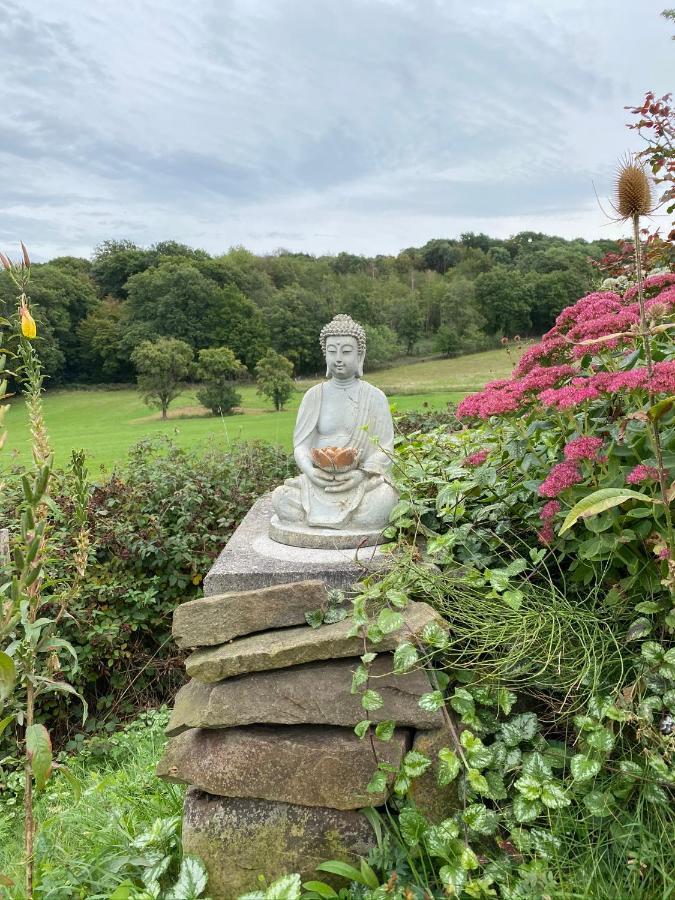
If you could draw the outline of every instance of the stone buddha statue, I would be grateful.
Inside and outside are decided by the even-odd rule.
[[[295,459],[301,474],[288,480],[274,491],[272,499],[275,514],[270,522],[270,537],[282,543],[311,548],[341,548],[380,543],[392,509],[398,498],[390,479],[393,449],[393,424],[388,402],[382,391],[361,379],[366,350],[365,330],[347,315],[338,315],[320,332],[320,344],[326,360],[328,380],[309,389],[300,404],[293,438]]]

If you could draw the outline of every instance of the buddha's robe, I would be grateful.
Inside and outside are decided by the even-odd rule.
[[[323,528],[382,527],[387,523],[389,512],[396,502],[397,496],[387,477],[391,471],[394,435],[391,414],[386,396],[378,388],[359,380],[350,397],[345,397],[345,402],[354,404],[355,408],[345,409],[345,419],[350,418],[350,430],[337,435],[321,433],[319,429],[321,410],[326,384],[319,384],[309,389],[302,400],[298,414],[293,438],[296,457],[307,458],[310,448],[324,446],[356,447],[360,453],[357,467],[368,475],[353,489],[337,493],[329,492],[309,480],[304,474],[287,480],[275,493],[273,503],[280,520]]]

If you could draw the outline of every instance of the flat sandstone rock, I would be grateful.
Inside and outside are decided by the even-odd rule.
[[[333,727],[303,726],[275,728],[260,726],[220,730],[191,729],[170,740],[157,769],[157,774],[169,781],[187,783],[216,796],[247,797],[311,806],[324,806],[336,809],[356,809],[385,802],[387,791],[368,793],[366,789],[377,767],[370,741],[358,739],[352,730]],[[377,761],[386,762],[397,768],[410,744],[409,733],[397,729],[389,742],[376,741]]]
[[[352,674],[360,661],[357,657],[325,662],[310,663],[285,669],[253,673],[233,678],[214,684],[204,684],[193,680],[179,690],[167,729],[168,736],[174,736],[189,728],[197,727],[218,728],[256,724],[321,724],[343,726],[354,726],[365,717],[359,694],[351,694]],[[425,729],[440,728],[444,722],[440,711],[425,711],[418,706],[419,697],[432,689],[426,674],[422,669],[403,674],[393,674],[393,656],[381,653],[371,665],[372,686],[382,695],[384,703],[381,709],[370,711],[371,721],[378,722],[391,719],[399,725]]]
[[[296,627],[249,636],[211,649],[200,649],[191,654],[186,661],[186,670],[189,676],[205,683],[211,683],[250,672],[278,669],[314,661],[356,656],[365,652],[361,636],[349,637],[353,624],[350,618],[340,622],[315,629],[308,627]],[[393,650],[400,644],[421,633],[427,624],[434,623],[447,627],[443,619],[427,604],[413,601],[403,612],[404,625],[401,629],[385,635],[379,644],[368,647],[375,652]]]
[[[172,633],[179,648],[191,648],[221,644],[240,636],[270,629],[305,623],[305,613],[324,606],[327,600],[327,592],[324,583],[319,580],[307,580],[248,591],[227,593],[184,602],[174,610]]]
[[[316,871],[316,866],[328,859],[338,859],[358,866],[360,857],[365,857],[376,844],[375,835],[365,816],[358,812],[303,806],[252,799],[216,797],[191,787],[185,797],[182,839],[184,853],[196,855],[205,862],[208,873],[208,895],[215,900],[230,900],[260,887],[258,876],[263,874],[269,883],[289,872],[299,873],[303,882],[316,878],[334,884],[336,888],[344,886],[344,879]]]

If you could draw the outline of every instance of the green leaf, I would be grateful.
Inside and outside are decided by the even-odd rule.
[[[521,795],[515,798],[513,805],[513,810],[514,816],[518,822],[524,823],[531,822],[541,814],[543,807],[538,799],[529,799]]]
[[[502,687],[497,690],[497,707],[503,714],[507,716],[510,714],[511,710],[517,699],[516,694],[509,690],[503,687]]]
[[[385,606],[379,613],[377,621],[377,626],[383,634],[388,634],[398,630],[404,625],[404,619],[400,612],[394,611]]]
[[[0,704],[8,699],[13,692],[16,681],[16,668],[13,659],[4,652],[0,651]]]
[[[316,867],[317,871],[325,872],[337,875],[344,878],[348,881],[366,885],[366,883],[361,872],[352,866],[339,860],[331,860],[320,864]]]
[[[561,784],[550,781],[544,785],[541,792],[541,800],[545,806],[555,809],[561,808],[570,805],[571,802]]]
[[[665,655],[663,647],[659,644],[653,641],[646,641],[641,647],[641,655],[650,666],[655,666],[659,665],[663,662]]]
[[[384,705],[384,701],[380,693],[372,689],[368,689],[363,693],[361,700],[361,704],[364,709],[368,711],[376,710],[380,708]]]
[[[461,763],[454,751],[448,748],[443,748],[438,752],[439,766],[438,765],[437,779],[438,785],[442,787],[451,783],[458,775],[461,769]]]
[[[199,858],[189,855],[185,855],[182,860],[177,881],[171,890],[165,895],[168,900],[196,900],[206,888],[208,876],[204,863]],[[266,898],[273,900],[300,900],[300,876],[292,875],[273,883],[266,892]],[[284,881],[288,881],[288,890],[281,892],[275,888]],[[297,890],[293,891],[292,887],[297,883]]]
[[[500,729],[500,735],[505,744],[510,747],[514,747],[523,741],[531,741],[536,735],[538,728],[538,721],[535,713],[522,713],[503,723]]]
[[[448,892],[448,896],[453,897],[459,897],[462,893],[466,880],[466,872],[458,865],[444,865],[439,871],[439,876],[443,885],[447,888],[451,889],[453,893]]]
[[[640,617],[631,624],[626,634],[626,642],[631,642],[645,637],[652,631],[652,624],[648,618]]]
[[[323,618],[324,624],[333,624],[344,620],[348,614],[348,609],[345,607],[341,607],[330,607],[325,613]]]
[[[408,603],[408,597],[403,591],[393,590],[387,590],[385,595],[388,601],[397,609],[403,609],[407,607]]]
[[[536,777],[528,775],[524,775],[515,781],[514,786],[519,793],[528,800],[539,800],[542,790],[542,782]]]
[[[352,680],[351,693],[353,694],[357,693],[359,687],[360,687],[368,681],[369,676],[368,669],[363,664],[359,664],[353,672],[352,675]]]
[[[407,752],[402,762],[402,768],[406,776],[410,778],[416,778],[423,774],[431,764],[431,760],[423,754],[417,751],[412,750]]]
[[[419,843],[426,832],[428,827],[426,819],[416,810],[411,807],[406,807],[399,813],[399,827],[402,836],[408,847],[414,847]]]
[[[375,735],[377,739],[386,742],[391,740],[393,736],[396,724],[394,720],[385,720],[379,723],[378,723],[375,729]]]
[[[372,890],[376,890],[379,886],[379,880],[374,871],[365,859],[361,858],[360,863],[360,870],[366,886]]]
[[[601,768],[601,763],[597,760],[591,759],[583,754],[577,754],[571,759],[570,767],[573,778],[577,781],[583,781],[592,778],[597,775]]]
[[[48,730],[41,724],[35,724],[27,727],[25,737],[27,753],[31,763],[31,767],[38,789],[43,790],[52,769],[52,754],[51,741]]]
[[[590,813],[595,816],[604,817],[611,815],[613,806],[612,794],[608,791],[601,791],[597,790],[585,795],[583,801]]]
[[[9,725],[13,722],[15,718],[15,714],[10,714],[10,715],[1,720],[0,721],[0,738],[4,732]]]
[[[426,693],[420,696],[418,703],[419,707],[424,710],[433,712],[444,706],[444,698],[442,692],[438,690],[432,692]]]
[[[477,793],[481,795],[489,795],[489,785],[485,777],[476,769],[470,768],[467,772],[467,780],[471,788]]]
[[[369,793],[380,793],[385,791],[387,786],[387,776],[385,772],[381,770],[377,770],[374,774],[367,786],[366,791]]]
[[[567,531],[581,518],[591,517],[630,500],[637,500],[646,504],[652,504],[660,501],[634,490],[623,488],[606,488],[591,493],[575,504],[567,515],[559,532],[561,536]]]
[[[496,812],[488,809],[483,803],[475,803],[467,807],[463,814],[463,819],[469,828],[478,833],[485,835],[489,835],[494,833],[498,824],[498,816]]]
[[[367,732],[371,724],[370,720],[364,719],[357,723],[357,724],[354,728],[354,732],[359,739],[363,739]]]
[[[324,900],[338,900],[339,896],[337,892],[330,886],[323,882],[315,881],[309,881],[303,883],[302,887],[307,891],[309,891],[319,895]]]
[[[398,646],[394,653],[393,667],[396,674],[401,674],[413,668],[418,660],[418,652],[412,643],[406,642]]]
[[[437,622],[431,622],[425,626],[422,632],[421,637],[422,642],[436,649],[444,649],[447,647],[448,639],[447,629],[442,627]]]
[[[607,729],[601,726],[599,726],[583,734],[588,745],[594,749],[608,754],[613,748],[615,739],[612,733]]]
[[[483,745],[482,741],[471,732],[467,730],[460,735],[460,741],[466,752],[467,761],[472,768],[483,769],[492,763],[493,759],[493,755],[491,750]]]
[[[459,828],[456,822],[450,818],[442,821],[439,825],[429,828],[424,841],[426,849],[430,855],[443,858],[447,858],[456,856],[457,844],[457,837],[459,833]]]
[[[519,589],[514,589],[512,590],[507,590],[503,592],[502,597],[503,601],[512,609],[516,611],[520,609],[525,594]]]
[[[450,705],[460,716],[471,715],[475,712],[475,702],[471,693],[465,688],[456,688],[450,700]]]

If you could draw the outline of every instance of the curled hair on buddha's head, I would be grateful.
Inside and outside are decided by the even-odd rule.
[[[332,337],[350,337],[354,338],[357,344],[358,357],[359,361],[357,377],[363,376],[363,366],[366,350],[366,333],[363,327],[348,315],[344,314],[338,314],[327,324],[321,330],[319,339],[324,358],[326,355],[326,346],[328,338]]]
[[[321,330],[319,339],[322,351],[325,356],[327,338],[331,336],[349,336],[356,339],[358,350],[360,354],[365,354],[366,350],[366,333],[362,326],[346,314],[338,314],[327,324]]]

